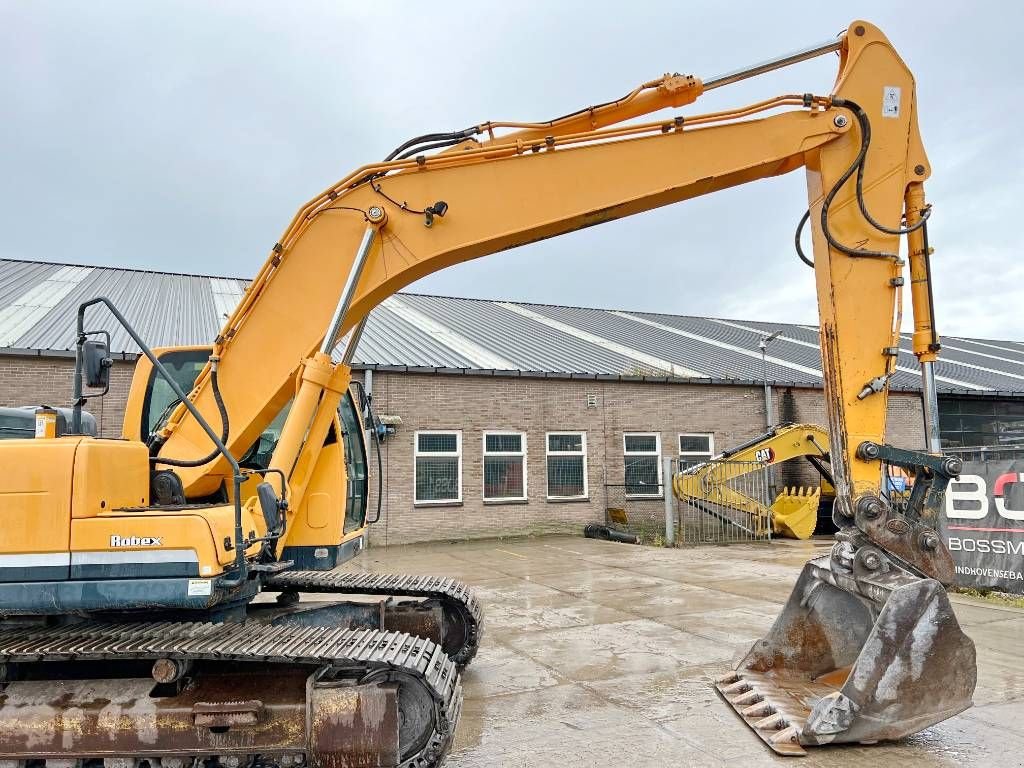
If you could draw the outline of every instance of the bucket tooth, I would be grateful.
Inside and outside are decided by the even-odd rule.
[[[775,713],[775,708],[768,702],[763,700],[759,702],[747,707],[741,711],[741,715],[745,718],[761,718],[766,717]]]
[[[763,701],[763,697],[755,690],[751,689],[744,693],[732,699],[732,703],[737,706],[747,706],[752,704],[756,704]]]
[[[771,743],[779,745],[790,743],[798,745],[800,730],[795,726],[790,725],[767,737]]]
[[[787,727],[788,723],[783,715],[776,713],[753,722],[751,726],[758,730],[780,730]]]
[[[735,682],[724,687],[723,693],[728,696],[734,696],[737,694],[742,694],[751,690],[751,685],[746,680],[740,679]]]
[[[718,678],[714,681],[716,685],[728,685],[737,682],[740,678],[739,673],[733,671]]]

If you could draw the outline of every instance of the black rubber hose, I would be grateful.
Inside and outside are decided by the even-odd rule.
[[[479,131],[478,126],[474,126],[459,131],[425,134],[411,139],[405,142],[395,149],[385,158],[385,162],[393,161],[400,154],[418,146],[429,142],[448,141],[461,141],[476,135]]]
[[[215,368],[211,373],[211,382],[215,400],[222,423],[221,442],[226,445],[229,434],[229,424],[228,413],[220,391],[217,372]],[[220,455],[220,451],[217,447],[212,452],[203,458],[195,460],[185,460],[166,458],[158,456],[151,457],[151,463],[160,464],[177,467],[198,467],[207,464],[215,459]]]
[[[866,162],[866,158],[860,162],[857,172],[856,181],[856,194],[858,205],[863,216],[874,228],[884,233],[892,235],[905,235],[915,231],[925,225],[931,213],[930,207],[921,212],[921,218],[915,225],[905,228],[889,228],[874,219],[866,208],[863,195],[863,180]],[[865,148],[870,145],[871,135],[871,127],[869,118],[862,108],[854,102],[847,101],[846,106],[851,109],[858,121],[862,132],[862,142]]]
[[[429,150],[446,148],[457,145],[466,139],[460,138],[458,139],[452,139],[434,142],[416,146],[398,155],[394,160],[403,160],[418,154]]]
[[[808,209],[801,218],[796,229],[794,241],[797,254],[800,259],[807,265],[813,269],[815,265],[813,260],[806,256],[802,248],[801,241],[802,232],[809,220],[810,216],[810,210]]]
[[[866,156],[871,134],[861,131],[861,147],[855,159],[826,195],[821,209],[821,224],[824,235],[830,246],[848,255],[856,257],[891,258],[896,254],[864,249],[852,248],[841,243],[834,238],[830,230],[828,222],[828,214],[831,203],[842,187],[862,165]],[[832,101],[833,106],[848,108],[855,112],[861,108],[856,103],[843,99],[837,98]]]

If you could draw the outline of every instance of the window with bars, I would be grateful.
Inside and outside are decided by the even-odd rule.
[[[708,461],[714,455],[714,436],[710,433],[684,433],[678,435],[679,447],[679,471],[684,470],[688,468]]]
[[[547,475],[547,498],[558,500],[588,498],[586,439],[586,432],[553,432],[546,435]]]
[[[488,501],[498,501],[527,500],[526,474],[526,434],[515,432],[483,432],[483,500]]]
[[[660,433],[624,433],[623,438],[624,447],[625,491],[627,497],[657,497],[661,495],[661,454]]]
[[[461,477],[462,470],[461,431],[417,431],[414,436],[415,444],[414,503],[421,504],[462,502]]]

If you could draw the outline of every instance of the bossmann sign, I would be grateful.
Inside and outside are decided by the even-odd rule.
[[[950,483],[946,493],[945,510],[939,528],[956,564],[956,583],[961,586],[997,589],[1024,595],[1024,460],[965,462],[959,479]]]

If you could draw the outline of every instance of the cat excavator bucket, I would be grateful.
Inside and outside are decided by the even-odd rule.
[[[931,477],[920,481],[907,509],[901,512],[876,496],[862,495],[849,518],[837,511],[837,522],[845,522],[830,553],[806,564],[786,605],[767,635],[754,645],[735,670],[716,682],[717,691],[769,747],[781,755],[803,755],[805,746],[850,742],[865,743],[902,738],[970,708],[976,681],[975,647],[959,626],[943,585],[953,581],[953,560],[936,533],[927,524],[949,476],[943,477],[943,457],[925,457]],[[881,451],[898,452],[886,446],[877,446]]]
[[[776,498],[770,507],[773,532],[784,537],[798,539],[807,539],[812,536],[817,522],[818,510],[821,499],[821,487],[786,487]]]

